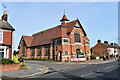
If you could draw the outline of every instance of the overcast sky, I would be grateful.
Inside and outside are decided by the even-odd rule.
[[[88,36],[88,37],[90,40],[91,47],[95,45],[97,40],[101,38],[102,42],[106,40],[113,43],[117,42],[118,32],[118,3],[116,2],[6,2],[2,3],[8,8],[6,9],[4,9],[2,5],[2,13],[0,10],[0,16],[1,16],[3,11],[6,10],[7,10],[9,16],[8,17],[8,22],[16,29],[14,33],[14,48],[17,49],[18,45],[22,35],[26,35],[30,36],[34,33],[44,30],[49,28],[54,27],[60,24],[60,20],[64,13],[64,9],[67,16],[71,21],[77,19],[77,17],[80,21]]]

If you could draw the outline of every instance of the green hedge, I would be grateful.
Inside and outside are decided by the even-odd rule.
[[[15,62],[13,60],[4,58],[3,60],[2,58],[2,64],[13,64]]]
[[[41,58],[31,58],[27,59],[24,60],[35,60],[46,61],[53,61],[53,59]]]
[[[115,56],[111,55],[110,54],[110,58],[113,58]]]

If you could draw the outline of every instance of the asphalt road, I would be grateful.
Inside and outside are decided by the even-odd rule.
[[[52,80],[54,79],[57,80],[61,79],[64,80],[62,79],[69,80],[75,80],[75,79],[79,80],[83,79],[81,80],[90,80],[88,79],[93,80],[95,79],[99,80],[97,79],[104,80],[120,80],[119,76],[120,77],[119,71],[120,73],[119,66],[120,65],[118,61],[113,61],[115,62],[100,64],[95,64],[89,65],[85,64],[88,66],[81,67],[81,65],[77,66],[79,65],[75,66],[77,65],[71,65],[74,67],[63,70],[54,70],[53,72],[46,74],[45,74],[41,76],[38,76],[40,75],[27,79],[30,80],[43,80],[41,79],[48,80],[46,79],[50,80],[48,79]]]

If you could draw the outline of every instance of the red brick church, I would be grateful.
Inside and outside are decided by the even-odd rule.
[[[57,26],[40,32],[36,33],[31,36],[22,36],[18,47],[19,49],[19,56],[21,56],[28,59],[29,58],[46,58],[50,59],[50,58],[57,61],[68,61],[68,59],[76,58],[82,58],[82,57],[86,58],[87,54],[91,53],[90,52],[90,43],[86,33],[83,27],[78,19],[71,21],[67,18],[65,14],[64,14],[61,20],[61,24]]]

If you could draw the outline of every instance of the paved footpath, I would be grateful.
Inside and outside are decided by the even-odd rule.
[[[42,65],[32,64],[28,64],[26,65],[28,69],[22,69],[18,71],[4,72],[3,71],[2,76],[5,76],[15,78],[23,78],[27,77],[32,76],[32,74],[36,73],[43,74],[47,69],[48,68]]]
[[[77,65],[86,66],[81,64],[99,64],[108,63],[116,60],[108,60],[106,61],[101,61],[87,62],[56,62],[42,61],[26,61],[27,66],[26,64],[27,67],[28,65],[28,69],[24,70],[15,71],[9,72],[3,72],[2,74],[3,78],[5,76],[15,78],[17,80],[19,78],[25,78],[34,76],[39,74],[40,75],[41,75],[48,72],[53,69],[56,70],[61,70],[69,68],[75,65]]]

